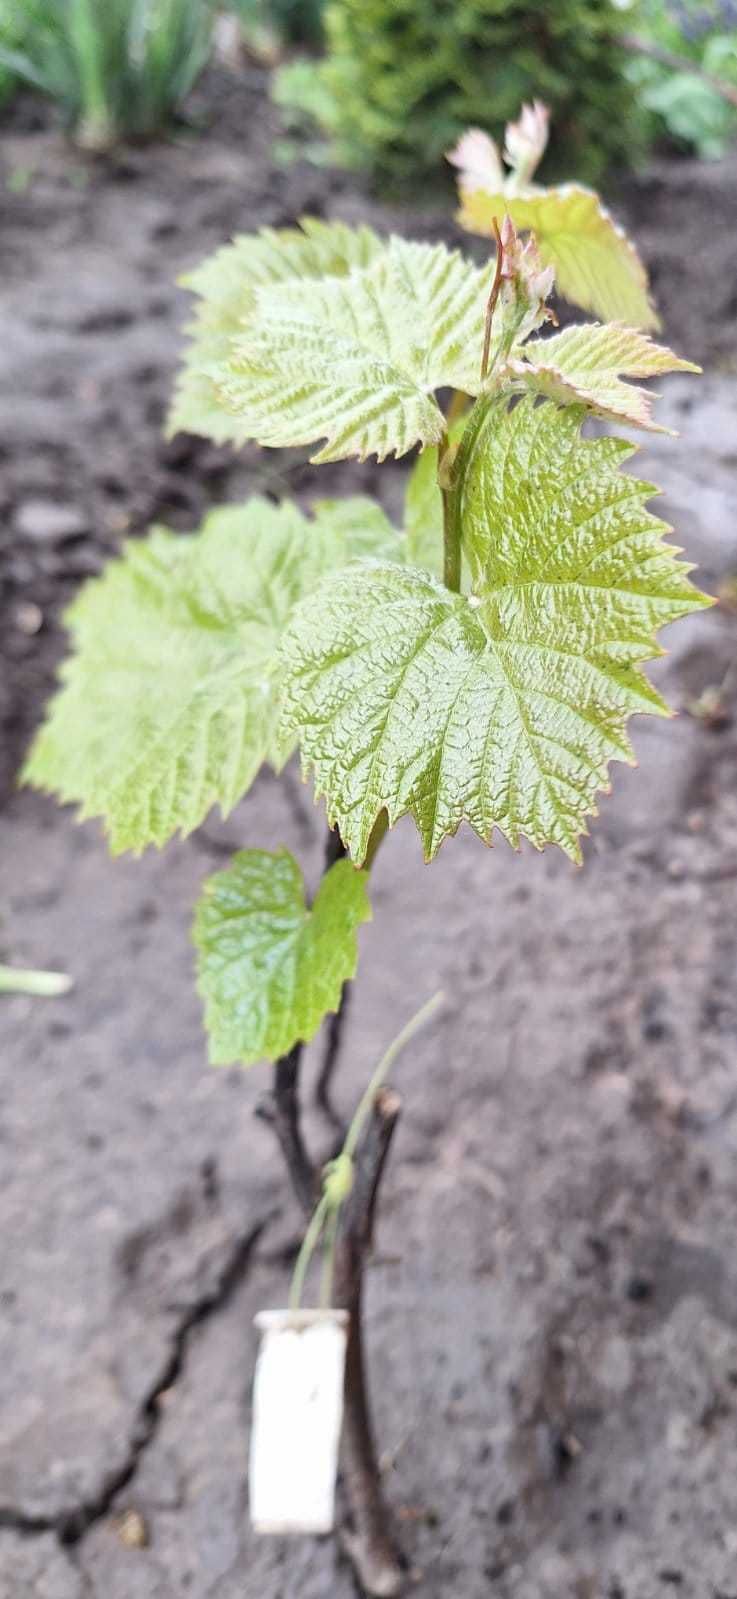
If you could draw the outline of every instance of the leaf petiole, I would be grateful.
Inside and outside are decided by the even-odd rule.
[[[295,1311],[300,1308],[307,1271],[324,1230],[326,1234],[326,1254],[322,1273],[321,1304],[329,1306],[332,1295],[333,1264],[340,1208],[350,1192],[353,1175],[353,1161],[363,1127],[378,1092],[396,1059],[404,1047],[437,1010],[444,999],[443,991],[438,991],[404,1026],[386,1050],[372,1075],[351,1122],[342,1149],[337,1157],[326,1165],[323,1172],[323,1192],[308,1225],[295,1265],[289,1295],[289,1309]]]
[[[499,295],[504,261],[504,249],[497,219],[495,215],[492,219],[492,225],[497,246],[494,275],[486,310],[485,320],[484,341],[481,368],[481,382],[484,383],[487,377],[490,353],[492,325],[493,317]]]

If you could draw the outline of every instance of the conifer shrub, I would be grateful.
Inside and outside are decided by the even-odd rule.
[[[499,136],[522,100],[535,93],[554,110],[555,137],[548,156],[546,175],[554,176],[565,170],[595,181],[608,165],[631,160],[641,140],[635,90],[626,77],[627,56],[620,41],[627,14],[608,0],[476,0],[332,0],[325,10],[326,59],[315,66],[301,61],[277,75],[276,98],[284,107],[318,118],[332,142],[334,155],[345,165],[372,171],[380,183],[393,185],[436,171],[444,151],[470,123]]]

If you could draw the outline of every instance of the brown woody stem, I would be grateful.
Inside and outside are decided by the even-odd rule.
[[[371,1599],[394,1599],[403,1586],[403,1567],[391,1533],[389,1514],[384,1504],[374,1442],[364,1357],[361,1318],[362,1281],[366,1256],[370,1248],[377,1195],[386,1157],[400,1110],[400,1099],[391,1089],[380,1089],[354,1155],[354,1187],[342,1208],[335,1249],[334,1304],[349,1311],[350,1318],[346,1361],[342,1483],[349,1523],[341,1539],[362,1590]],[[316,1204],[319,1173],[309,1154],[302,1134],[299,1080],[302,1047],[300,1043],[275,1064],[273,1089],[256,1112],[273,1126],[298,1204],[309,1218]],[[333,1021],[317,1088],[318,1101],[337,1122],[328,1092],[340,1041],[340,1017],[345,1015],[346,987],[339,1011]],[[337,832],[328,836],[324,872],[347,853]],[[369,865],[388,827],[386,813],[380,814],[366,856]]]
[[[404,1585],[404,1567],[392,1534],[389,1514],[383,1498],[372,1425],[363,1346],[362,1321],[362,1290],[366,1258],[371,1248],[377,1195],[389,1148],[402,1106],[396,1091],[385,1087],[379,1090],[355,1155],[353,1188],[341,1211],[335,1253],[334,1304],[350,1313],[345,1383],[345,1405],[342,1448],[342,1481],[350,1523],[343,1533],[343,1544],[363,1591],[374,1599],[393,1599]]]
[[[303,1045],[298,1043],[290,1052],[275,1063],[273,1089],[256,1105],[256,1114],[273,1128],[283,1156],[293,1191],[302,1211],[309,1217],[312,1213],[317,1197],[317,1172],[306,1147],[302,1131],[299,1095],[299,1070]]]
[[[350,998],[350,984],[346,983],[343,987],[337,1011],[328,1018],[326,1043],[314,1093],[315,1103],[339,1134],[345,1135],[345,1126],[342,1118],[333,1105],[331,1095],[332,1081],[339,1056],[344,1024]],[[346,857],[347,851],[337,829],[329,832],[326,845],[323,872],[327,873],[333,864]]]
[[[328,1020],[326,1044],[320,1069],[315,1088],[315,1103],[339,1134],[341,1145],[345,1136],[346,1126],[343,1118],[332,1103],[331,1092],[332,1081],[339,1056],[343,1032],[351,994],[351,985],[348,981],[343,987],[338,1009]],[[367,848],[363,869],[369,870],[388,829],[388,817],[386,811],[382,809],[373,827]],[[347,856],[347,850],[339,834],[336,830],[329,833],[325,854],[324,873],[328,871],[335,862]]]

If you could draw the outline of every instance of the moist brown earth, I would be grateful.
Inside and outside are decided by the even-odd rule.
[[[236,230],[287,223],[302,212],[375,221],[426,238],[455,236],[438,205],[388,210],[341,172],[272,163],[273,120],[260,71],[209,79],[198,95],[205,131],[99,163],[71,151],[52,127],[9,126],[2,137],[2,345],[7,379],[0,402],[3,778],[0,854],[1,958],[69,970],[76,988],[65,1000],[3,999],[0,1094],[0,1599],[349,1599],[353,1580],[331,1541],[253,1539],[247,1524],[246,1460],[254,1311],[283,1302],[298,1221],[268,1130],[253,1114],[268,1072],[207,1071],[189,941],[192,907],[203,879],[239,844],[292,847],[316,881],[325,825],[295,773],[262,777],[234,816],[159,854],[110,862],[99,832],[11,782],[63,648],[59,610],[121,541],[157,520],[188,530],[210,505],[250,494],[375,492],[397,509],[405,468],[346,465],[316,470],[291,454],[227,451],[185,436],[165,444],[160,433],[188,304],[174,277]],[[424,868],[412,825],[402,822],[378,856],[372,887],[375,921],[361,932],[361,965],[346,1030],[337,1096],[351,1110],[380,1051],[420,1002],[441,986],[447,997],[439,1023],[414,1042],[395,1071],[405,1110],[386,1176],[366,1310],[371,1373],[386,1482],[417,1594],[502,1599],[737,1599],[737,984],[737,739],[734,688],[737,618],[723,604],[671,629],[654,675],[681,716],[634,723],[639,770],[617,767],[579,871],[554,852],[487,850],[467,831]],[[664,510],[712,593],[737,568],[733,229],[737,210],[737,162],[660,164],[613,198],[649,259],[669,339],[708,371],[664,385],[663,414],[681,438],[648,441],[637,470],[665,486]],[[718,688],[719,714],[699,715],[699,696]],[[313,1116],[309,1130],[316,1150],[328,1136]]]

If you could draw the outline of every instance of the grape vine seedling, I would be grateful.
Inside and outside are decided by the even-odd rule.
[[[26,780],[104,820],[113,853],[142,850],[198,828],[216,803],[225,814],[242,799],[264,762],[279,771],[296,749],[326,808],[330,831],[325,873],[310,904],[299,864],[287,850],[243,849],[205,884],[193,926],[212,1063],[275,1062],[270,1113],[304,1211],[312,1213],[320,1191],[299,1118],[299,1052],[328,1016],[332,1054],[344,986],[357,970],[357,929],[370,918],[370,868],[387,828],[410,815],[429,862],[465,821],[489,844],[496,828],[512,844],[557,845],[575,862],[612,760],[632,760],[626,722],[634,712],[667,713],[642,664],[658,653],[657,628],[710,601],[695,590],[663,523],[646,508],[653,488],[622,469],[634,447],[607,432],[584,433],[587,418],[653,429],[653,395],[627,380],[696,368],[650,338],[657,321],[638,254],[592,192],[574,183],[547,190],[532,181],[548,134],[546,109],[535,103],[507,131],[503,160],[489,137],[472,129],[455,149],[464,225],[496,242],[494,264],[478,266],[457,251],[305,217],[297,228],[238,237],[188,277],[199,302],[169,424],[237,445],[316,446],[315,462],[418,453],[408,477],[402,530],[371,499],[321,500],[305,511],[258,498],[212,511],[192,537],[155,528],[84,588],[67,615],[74,648],[25,770]],[[342,1165],[329,1227],[334,1257],[332,1302],[351,1311],[344,1438],[349,1551],[366,1592],[396,1594],[403,1582],[376,1472],[360,1344],[360,1277],[381,1170],[398,1109],[397,1095],[383,1087]],[[603,320],[549,331],[555,277],[563,297]],[[451,390],[446,413],[436,396]]]

